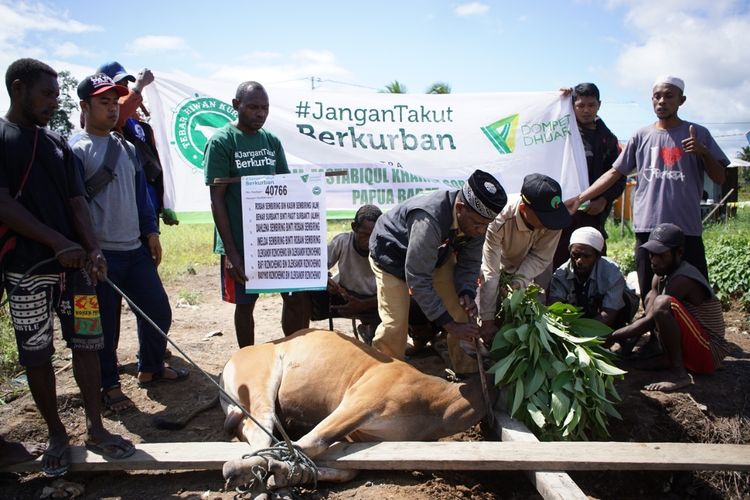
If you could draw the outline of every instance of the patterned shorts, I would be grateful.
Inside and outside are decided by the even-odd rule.
[[[31,275],[20,281],[23,274],[6,272],[4,280],[9,297],[10,315],[15,332],[20,365],[30,367],[41,366],[47,362],[54,352],[53,337],[53,310],[59,318],[64,340],[71,349],[98,351],[104,346],[96,292],[87,275],[81,270],[71,270],[60,274],[43,274]]]

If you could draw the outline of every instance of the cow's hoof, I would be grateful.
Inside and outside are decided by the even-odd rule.
[[[254,456],[249,458],[232,460],[227,462],[223,465],[223,474],[225,481],[225,489],[231,489],[243,486],[248,486],[254,490],[264,490],[269,468],[267,460],[260,456]]]
[[[280,461],[273,459],[269,459],[268,463],[268,467],[271,474],[267,482],[268,489],[273,490],[307,484],[315,483],[317,479],[317,473],[315,469],[302,463],[293,463],[285,461]]]

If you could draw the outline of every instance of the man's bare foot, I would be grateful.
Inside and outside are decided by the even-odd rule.
[[[44,452],[45,446],[41,444],[21,442],[9,442],[0,436],[0,468],[11,465],[28,461],[33,460]]]
[[[655,391],[668,392],[675,391],[693,384],[693,379],[690,374],[683,370],[669,372],[668,376],[662,381],[648,384],[643,388],[648,391]]]

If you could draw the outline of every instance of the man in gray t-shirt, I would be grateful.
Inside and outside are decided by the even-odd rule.
[[[730,162],[705,127],[684,121],[678,117],[678,109],[686,100],[683,80],[672,76],[658,77],[653,86],[652,102],[657,121],[653,124],[638,130],[630,140],[610,170],[576,198],[565,201],[570,211],[574,211],[584,202],[598,196],[625,175],[633,171],[637,172],[637,185],[634,201],[634,229],[636,233],[636,248],[646,242],[652,229],[662,223],[673,223],[680,227],[686,236],[684,259],[699,269],[704,276],[708,276],[703,243],[700,204],[703,191],[704,171],[715,183],[722,184],[725,179],[725,168]],[[647,252],[636,249],[636,265],[641,290],[650,290],[653,273],[650,267]]]

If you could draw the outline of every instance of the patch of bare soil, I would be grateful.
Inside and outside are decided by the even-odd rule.
[[[612,421],[610,427],[614,441],[656,441],[750,443],[750,338],[746,314],[734,308],[726,313],[731,352],[722,369],[713,375],[696,377],[695,385],[677,394],[646,393],[640,388],[655,376],[650,372],[631,372],[617,385],[623,400],[618,406],[624,421]],[[215,396],[215,388],[193,367],[189,382],[174,385],[164,384],[141,390],[136,383],[136,340],[134,315],[127,310],[123,316],[119,355],[122,366],[121,382],[125,393],[135,402],[138,410],[105,416],[105,425],[112,431],[123,433],[135,442],[208,442],[229,440],[222,430],[224,415],[217,407],[196,417],[184,430],[160,431],[151,424],[154,416],[178,417]],[[354,480],[342,485],[320,484],[316,491],[304,490],[304,498],[346,499],[446,499],[539,498],[527,476],[520,472],[491,473],[410,471],[406,472],[364,471]],[[217,376],[236,345],[232,322],[233,306],[222,303],[218,295],[218,269],[205,268],[178,278],[168,286],[174,317],[170,338],[209,374]],[[570,474],[587,494],[596,498],[740,498],[750,495],[749,476],[734,473],[644,472],[599,471]],[[154,499],[158,498],[231,499],[235,493],[222,491],[223,480],[218,470],[162,473],[136,472],[69,473],[65,479],[84,486],[84,498]],[[57,381],[59,408],[74,444],[83,444],[85,424],[81,400],[69,366],[70,352],[59,342],[54,364],[60,371]],[[28,393],[0,408],[0,434],[15,440],[45,441],[47,431]],[[51,481],[40,474],[14,475],[0,475],[0,498],[38,498]],[[261,297],[256,307],[256,339],[261,342],[281,337],[280,319],[281,299],[277,296]],[[441,375],[444,365],[441,357],[430,355],[414,360],[420,369]],[[477,440],[493,438],[476,427],[450,439]],[[191,368],[182,355],[173,347],[172,366]],[[335,320],[336,329],[353,334],[349,320]],[[327,322],[317,322],[316,327],[327,328]],[[194,306],[185,301],[198,299]]]

